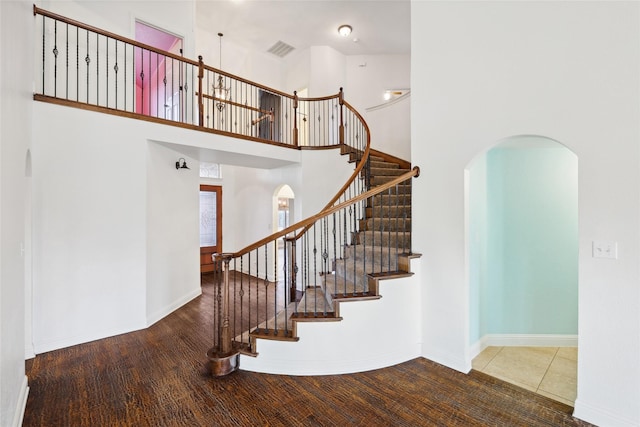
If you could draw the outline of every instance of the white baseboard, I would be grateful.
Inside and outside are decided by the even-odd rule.
[[[460,372],[464,373],[468,373],[471,368],[470,362],[467,363],[463,358],[456,355],[439,351],[435,351],[432,349],[425,348],[423,345],[422,357]]]
[[[161,309],[153,313],[147,317],[147,328],[192,300],[201,295],[202,291],[199,285],[198,288],[187,294]]]
[[[33,358],[37,355],[35,353],[33,344],[30,343],[25,346],[25,360],[28,360]]]
[[[578,347],[578,335],[541,334],[489,334],[484,336],[479,340],[470,346],[470,354],[471,360],[486,348],[492,346],[502,347],[505,346],[542,347]]]
[[[27,401],[29,390],[28,383],[28,379],[26,375],[25,375],[19,392],[17,405],[12,425],[14,427],[18,427],[22,426],[24,415],[26,408]]]
[[[146,328],[142,320],[139,324],[132,322],[115,326],[111,328],[107,328],[100,330],[95,330],[81,334],[53,339],[43,340],[38,342],[34,342],[34,351],[36,355],[51,351],[97,340],[143,329]]]
[[[583,402],[579,398],[575,402],[573,416],[582,420],[598,426],[633,427],[640,425],[640,419],[632,420],[611,412]]]

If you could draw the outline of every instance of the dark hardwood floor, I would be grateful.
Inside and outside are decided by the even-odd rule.
[[[211,307],[213,303],[212,285],[205,280],[201,296],[147,329],[42,354],[26,363],[30,389],[23,426],[343,426],[347,425],[386,426],[582,426],[589,425],[571,417],[572,408],[474,371],[465,375],[424,359],[417,359],[389,368],[351,375],[306,377],[271,375],[239,371],[224,378],[214,379],[207,374],[205,353],[212,343]]]

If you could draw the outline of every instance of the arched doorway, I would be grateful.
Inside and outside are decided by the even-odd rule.
[[[273,203],[273,231],[280,231],[284,229],[295,222],[294,218],[295,212],[295,194],[289,185],[285,184],[278,186],[274,192]],[[277,281],[283,280],[284,276],[284,243],[282,239],[278,239],[277,263]]]
[[[577,346],[578,306],[578,160],[576,155],[557,141],[541,136],[524,135],[511,137],[501,141],[474,159],[467,168],[467,233],[469,293],[469,342],[472,358],[488,347],[497,349],[489,354],[485,372],[543,394],[558,394],[558,400],[569,401],[572,393],[557,390],[553,384],[545,385],[544,379],[558,355],[569,358],[576,352],[567,349]],[[514,347],[531,347],[540,360],[526,362],[527,355]],[[513,354],[523,365],[507,366]],[[572,381],[571,374],[566,374],[564,385]]]

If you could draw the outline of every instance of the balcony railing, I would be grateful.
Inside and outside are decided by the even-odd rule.
[[[363,153],[367,138],[357,126],[360,120],[345,103],[340,93],[320,98],[299,98],[296,93],[288,94],[242,78],[207,65],[200,58],[192,60],[47,11],[34,6],[38,41],[39,75],[36,79],[35,99],[181,126],[290,147],[321,147],[347,145]],[[352,135],[351,141],[345,141],[349,131]]]

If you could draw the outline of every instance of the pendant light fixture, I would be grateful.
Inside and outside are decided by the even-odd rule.
[[[223,80],[223,76],[220,74],[218,74],[217,81],[217,85],[213,86],[213,96],[216,101],[215,105],[217,109],[221,112],[225,107],[224,101],[230,100],[229,93],[230,89],[224,86]],[[222,41],[223,33],[218,33],[219,39],[219,70],[223,69],[222,68],[221,64],[222,56]]]

